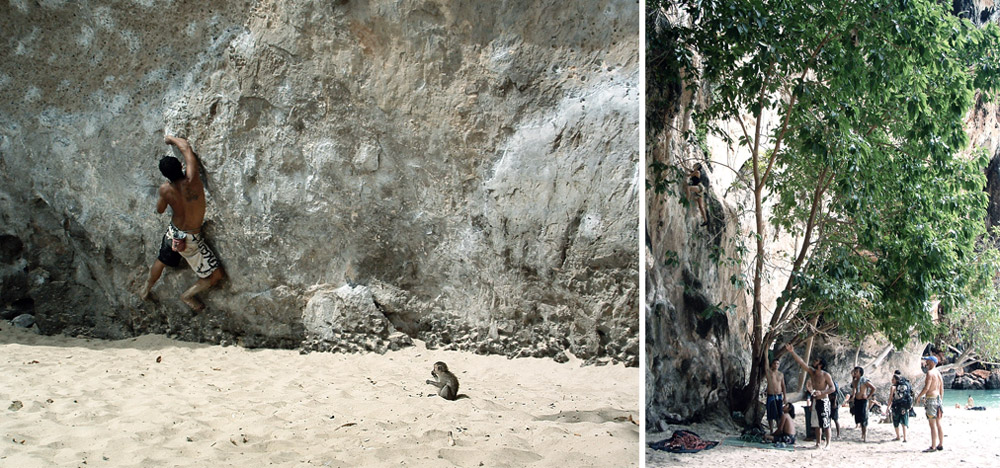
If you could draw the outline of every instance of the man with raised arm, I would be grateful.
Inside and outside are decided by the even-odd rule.
[[[815,429],[816,444],[814,448],[819,448],[821,439],[825,434],[826,440],[826,446],[828,448],[831,436],[830,425],[830,402],[827,397],[836,390],[831,375],[825,371],[826,361],[821,358],[814,359],[811,366],[798,356],[791,345],[787,344],[784,349],[790,353],[801,368],[809,374],[810,383],[812,384],[813,410],[812,422]]]
[[[927,397],[924,406],[931,433],[931,446],[923,452],[931,452],[943,450],[943,435],[941,423],[941,419],[943,415],[942,403],[943,389],[943,380],[941,374],[936,368],[938,361],[935,356],[924,356],[922,359],[922,368],[927,374],[925,380],[923,389],[917,396],[916,401],[919,405],[920,399]]]
[[[766,415],[768,426],[768,431],[773,432],[772,422],[780,422],[783,418],[784,411],[783,411],[786,394],[785,382],[783,373],[778,370],[779,360],[774,358],[766,369],[766,379],[767,383],[766,392]]]
[[[201,311],[205,306],[194,296],[211,287],[224,277],[224,273],[215,254],[206,243],[201,230],[206,210],[204,185],[199,175],[197,158],[190,145],[185,139],[167,135],[165,142],[178,148],[184,157],[186,167],[182,169],[180,161],[172,156],[163,157],[159,163],[159,170],[169,180],[159,187],[159,196],[156,209],[161,215],[168,205],[172,210],[171,222],[163,236],[157,258],[152,266],[147,282],[140,295],[143,300],[148,300],[153,285],[157,282],[166,266],[177,267],[182,256],[200,279],[180,296],[182,301],[195,311]]]

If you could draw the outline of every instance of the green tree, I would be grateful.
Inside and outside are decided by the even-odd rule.
[[[957,305],[942,318],[944,327],[938,341],[950,344],[952,349],[960,352],[955,367],[962,367],[973,362],[987,362],[995,364],[1000,361],[1000,277],[998,273],[1000,269],[1000,238],[995,234],[982,242],[977,256],[973,264],[980,274],[968,283],[968,296],[976,298]]]
[[[712,87],[710,104],[696,111],[696,121],[750,155],[744,189],[752,194],[755,228],[749,237],[754,246],[748,283],[752,285],[751,369],[748,383],[731,391],[733,409],[746,410],[759,392],[768,350],[793,319],[818,312],[855,335],[878,331],[899,346],[906,342],[913,327],[927,334],[934,328],[924,309],[932,296],[951,306],[962,304],[978,289],[970,288],[976,241],[984,232],[986,197],[983,192],[985,157],[959,156],[968,144],[962,121],[977,93],[997,90],[1000,59],[1000,34],[994,25],[982,29],[948,14],[936,1],[924,0],[793,1],[789,0],[676,0],[647,2],[647,8],[687,16],[683,23],[660,24],[651,32],[667,44],[656,49],[657,40],[647,41],[647,54],[681,73],[647,73],[647,89],[669,89],[668,77],[681,76],[688,84],[701,79]],[[768,225],[795,233],[801,243],[790,262],[790,277],[766,323],[762,298]],[[741,133],[729,136],[717,126],[724,121],[736,122]],[[773,216],[765,220],[765,207],[773,205]]]

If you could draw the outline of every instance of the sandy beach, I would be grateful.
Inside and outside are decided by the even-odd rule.
[[[419,341],[416,347],[380,355],[299,354],[296,350],[253,350],[178,342],[159,335],[112,341],[40,336],[6,324],[0,325],[0,435],[0,467],[212,467],[399,466],[444,467],[560,466],[635,467],[640,456],[638,414],[640,370],[621,366],[581,367],[577,359],[565,364],[539,359],[508,360],[504,357],[426,350]],[[461,382],[459,401],[447,401],[432,395],[433,387],[424,383],[437,359],[447,362]]]
[[[828,449],[813,449],[814,442],[801,440],[804,435],[804,415],[798,405],[795,420],[799,440],[792,451],[721,445],[695,454],[676,454],[646,449],[648,468],[673,466],[696,467],[762,467],[767,466],[816,468],[845,467],[892,467],[983,468],[1000,466],[1000,446],[996,444],[1000,423],[1000,414],[997,410],[969,411],[963,409],[945,408],[945,416],[942,420],[944,435],[944,451],[931,453],[921,453],[930,445],[930,430],[922,407],[914,407],[918,417],[910,419],[907,442],[894,441],[895,433],[891,423],[881,424],[872,419],[868,431],[868,442],[862,444],[860,428],[856,430],[853,418],[844,407],[840,409],[841,437],[833,439]],[[720,441],[726,437],[738,437],[740,431],[706,423],[687,426],[672,426],[664,433],[647,433],[647,442],[658,441],[669,437],[675,429],[688,429],[709,440]]]

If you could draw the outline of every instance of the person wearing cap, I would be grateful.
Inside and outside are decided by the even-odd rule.
[[[918,405],[922,398],[926,398],[924,405],[931,432],[931,446],[923,452],[943,451],[943,435],[941,421],[943,414],[942,400],[943,392],[943,378],[937,369],[938,359],[934,356],[923,356],[922,361],[922,370],[927,373],[923,388],[916,398]]]
[[[195,295],[210,288],[225,276],[217,257],[207,244],[201,231],[206,211],[204,184],[199,175],[197,158],[190,145],[185,139],[167,135],[165,143],[176,146],[185,158],[186,169],[182,169],[180,161],[172,156],[163,157],[159,163],[160,172],[169,180],[159,187],[159,196],[156,209],[161,215],[169,205],[172,212],[171,221],[161,241],[158,256],[150,270],[149,276],[140,296],[144,300],[148,300],[153,286],[158,280],[166,266],[177,267],[182,256],[200,279],[181,295],[181,300],[196,312],[205,308]]]

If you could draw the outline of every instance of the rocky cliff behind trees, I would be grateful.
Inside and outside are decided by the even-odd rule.
[[[516,355],[557,356],[567,350],[585,358],[608,358],[638,364],[637,276],[638,4],[620,0],[575,2],[295,1],[96,1],[12,1],[0,18],[5,43],[0,80],[0,275],[5,313],[31,312],[42,333],[70,332],[111,338],[161,331],[192,340],[320,349],[384,349],[419,337],[432,344]],[[205,230],[229,277],[205,297],[209,310],[193,318],[176,296],[196,278],[188,269],[168,270],[148,304],[136,300],[169,216],[156,214],[157,160],[171,151],[163,142],[164,133],[187,137],[200,157],[209,205]]]

